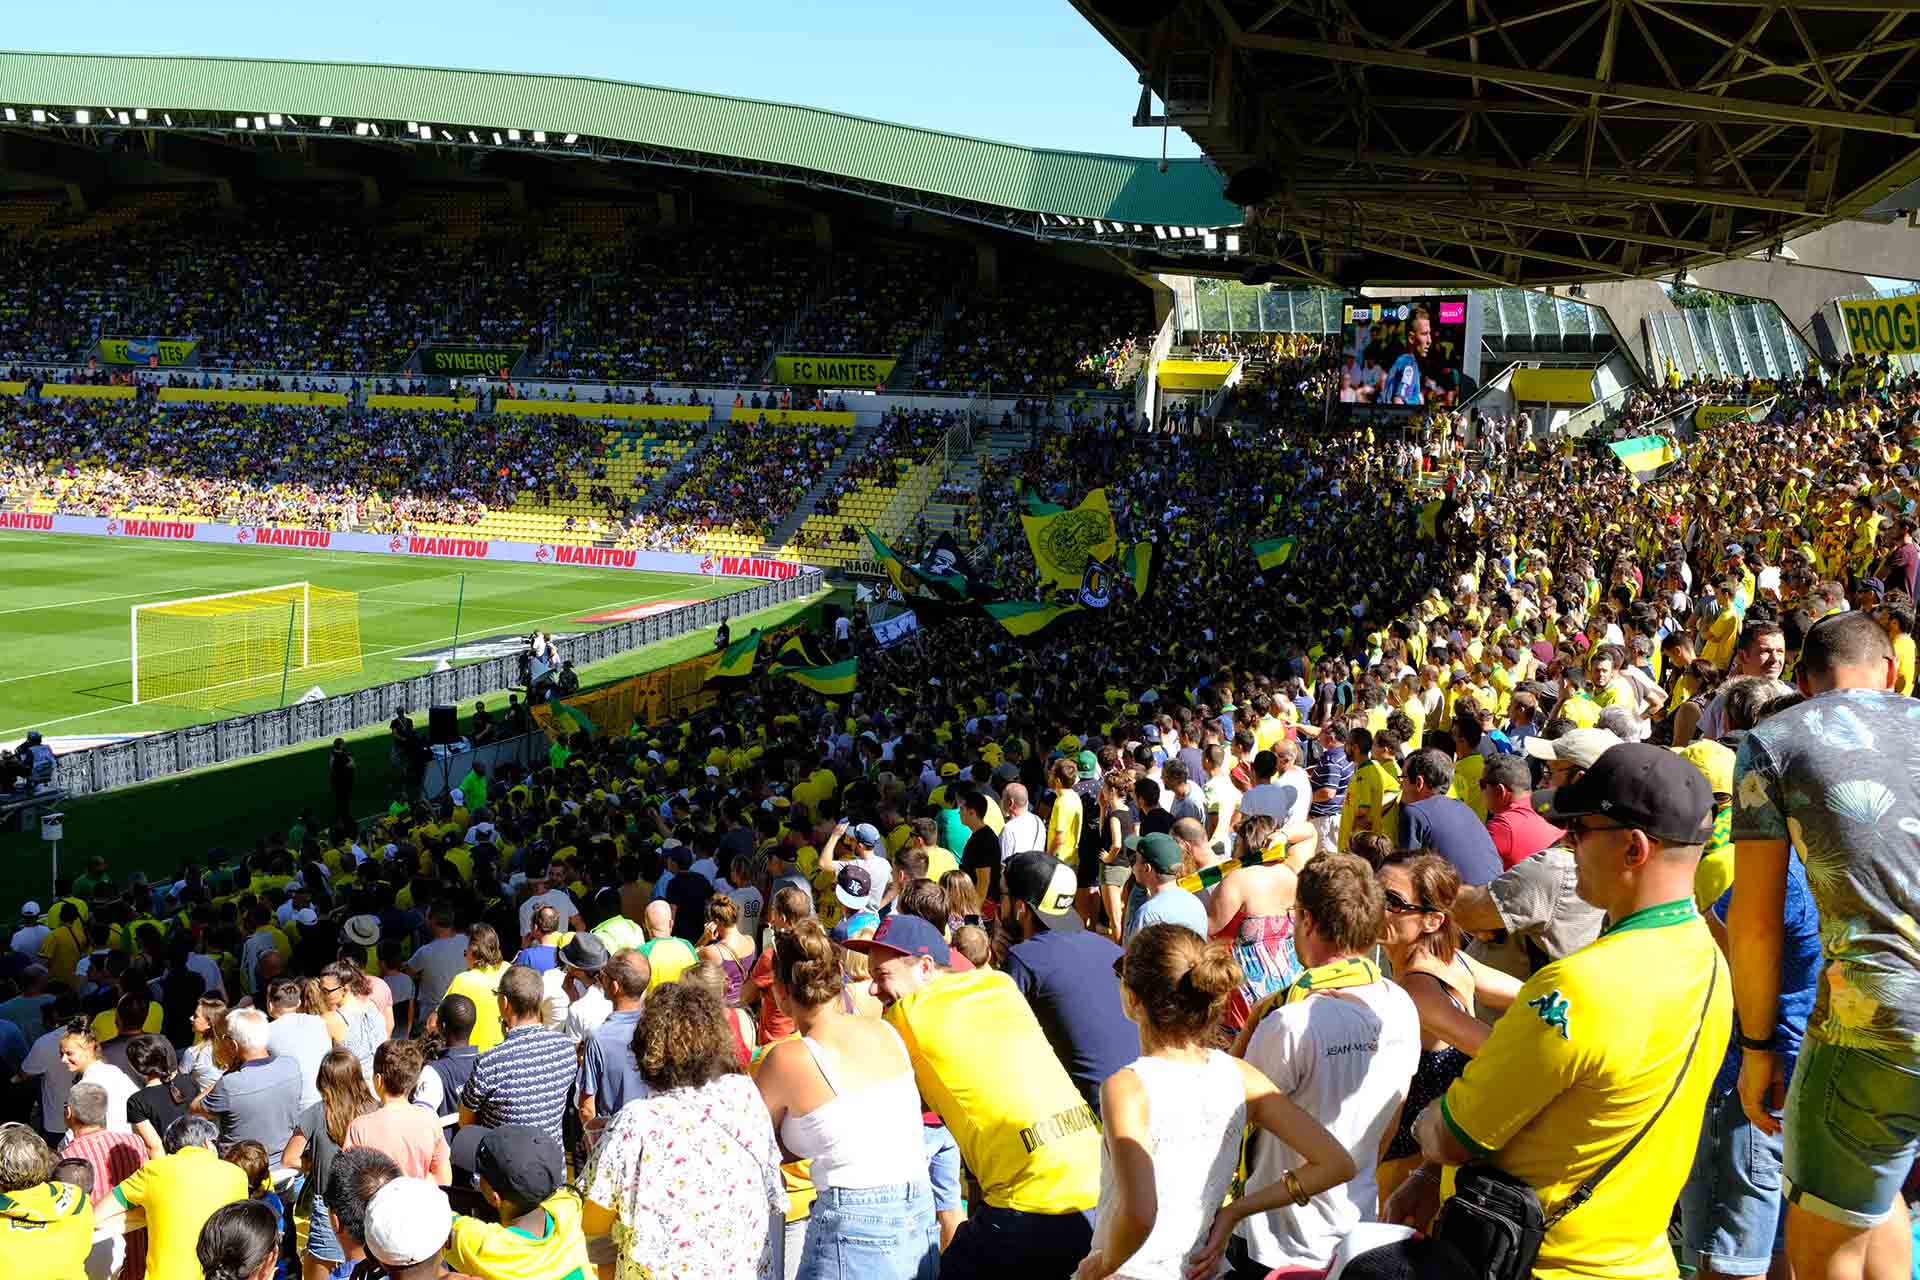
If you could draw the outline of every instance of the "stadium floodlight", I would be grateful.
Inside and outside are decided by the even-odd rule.
[[[1092,222],[1096,234],[1103,235],[1107,233],[1107,226],[1100,220],[1096,219]]]
[[[564,139],[564,145],[572,146],[578,141],[579,134],[575,133],[568,133]]]
[[[17,122],[17,114],[13,108],[9,107],[4,109],[4,117],[7,122]]]
[[[368,136],[369,127],[367,123],[363,122],[355,123],[354,132],[355,136],[360,137],[364,137]]]
[[[320,128],[331,128],[333,124],[333,118],[330,116],[320,116],[318,123]]]
[[[547,140],[546,134],[542,131],[537,130],[533,132],[532,139],[535,144],[545,144]]]
[[[502,145],[502,138],[498,130],[491,132],[492,143],[496,146]]]
[[[264,117],[255,115],[252,121],[254,130],[263,130],[267,128],[267,121]]]
[[[234,129],[245,130],[248,126],[247,118],[243,116],[236,116],[234,120]]]
[[[173,122],[170,113],[163,113],[163,118],[164,124],[168,127],[173,127]]]
[[[1156,237],[1161,240],[1167,239],[1167,228],[1161,225],[1154,225],[1153,230]]]
[[[456,141],[455,136],[443,127],[440,131],[441,136],[445,141],[452,142]]]
[[[373,136],[378,137],[383,136],[380,127],[377,123],[370,123],[368,126]]]
[[[471,144],[477,145],[479,140],[477,135],[474,130],[468,129],[466,133],[470,143]]]
[[[520,130],[510,128],[507,132],[507,137],[510,142],[520,142],[522,137]]]
[[[75,113],[75,123],[82,125],[87,125],[91,123],[91,111],[87,109],[78,109]]]
[[[147,108],[135,108],[132,113],[135,120],[141,122],[146,122],[150,116]]]
[[[1203,243],[1206,250],[1213,251],[1218,248],[1218,238],[1214,232],[1210,230],[1204,234]]]
[[[117,113],[117,118],[120,124],[124,126],[130,123],[130,114],[124,110]]]
[[[408,121],[406,128],[407,132],[412,133],[420,133],[420,126],[417,121]]]
[[[281,127],[283,123],[283,116],[279,113],[269,113],[267,119],[269,125],[275,127]]]
[[[1226,236],[1226,247],[1228,252],[1232,253],[1236,253],[1240,252],[1241,246],[1241,238],[1239,234],[1235,233],[1231,233]]]

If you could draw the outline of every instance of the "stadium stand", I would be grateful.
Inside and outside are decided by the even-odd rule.
[[[1035,263],[1016,263],[1001,268],[1020,285],[990,300],[974,298],[963,304],[916,369],[915,386],[933,390],[979,392],[991,386],[1000,394],[1048,394],[1095,382],[1089,362],[1107,352],[1111,344],[1152,331],[1152,319],[1145,291],[1136,285]]]

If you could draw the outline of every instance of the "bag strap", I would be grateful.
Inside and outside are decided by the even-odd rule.
[[[1549,1230],[1569,1213],[1578,1208],[1590,1198],[1600,1182],[1632,1152],[1662,1116],[1685,1078],[1698,1046],[1717,982],[1719,951],[1714,947],[1713,968],[1698,1022],[1681,1069],[1658,1109],[1630,1140],[1591,1175],[1545,1220],[1545,1227]]]

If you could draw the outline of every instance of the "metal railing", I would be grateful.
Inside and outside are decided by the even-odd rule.
[[[343,735],[366,727],[388,724],[397,714],[422,712],[435,705],[455,705],[519,686],[519,656],[502,656],[311,701],[70,753],[57,760],[54,783],[70,797],[96,794]],[[581,667],[648,645],[814,594],[825,587],[825,574],[817,570],[789,579],[777,580],[645,618],[620,623],[556,642],[559,658]]]
[[[1618,410],[1623,408],[1629,397],[1643,388],[1635,387],[1626,387],[1569,414],[1563,425],[1564,434],[1576,438],[1589,434],[1601,426]]]

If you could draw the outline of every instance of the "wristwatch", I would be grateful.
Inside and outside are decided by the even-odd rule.
[[[1778,1038],[1777,1034],[1770,1035],[1763,1039],[1756,1039],[1740,1033],[1737,1037],[1740,1047],[1744,1050],[1763,1052],[1774,1052],[1778,1046]]]

